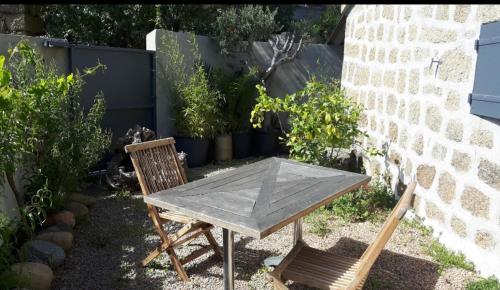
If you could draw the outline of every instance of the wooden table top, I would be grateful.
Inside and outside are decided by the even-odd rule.
[[[212,224],[246,235],[261,239],[299,218],[304,216],[346,192],[356,189],[370,181],[371,176],[306,164],[292,160],[272,157],[206,178],[197,180],[177,187],[155,193],[144,197],[145,202],[165,209],[175,211],[194,218]]]

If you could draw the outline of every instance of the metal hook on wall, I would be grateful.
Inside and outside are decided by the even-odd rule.
[[[432,58],[429,68],[430,69],[431,69],[433,64],[436,63],[437,63],[435,71],[434,77],[436,77],[438,68],[439,68],[439,65],[443,63],[442,62],[441,60],[434,60],[434,58]]]

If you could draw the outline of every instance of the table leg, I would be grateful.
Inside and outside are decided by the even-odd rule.
[[[223,229],[223,241],[224,255],[223,259],[224,277],[224,290],[234,290],[234,261],[233,257],[234,253],[234,232],[227,229]]]
[[[295,246],[298,243],[296,242],[302,241],[302,230],[303,218],[298,218],[294,223],[294,239],[293,241]]]

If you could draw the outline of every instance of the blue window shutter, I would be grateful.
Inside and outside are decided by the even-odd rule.
[[[480,39],[476,41],[477,57],[475,77],[473,91],[470,96],[471,114],[500,119],[500,22],[492,22],[490,23],[482,24],[480,32]]]

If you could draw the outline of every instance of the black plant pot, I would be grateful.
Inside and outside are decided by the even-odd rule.
[[[252,131],[248,130],[247,131],[235,132],[232,133],[232,143],[233,157],[234,159],[238,159],[245,158],[251,155],[252,141]]]
[[[280,154],[289,155],[290,151],[289,152],[289,148],[286,144],[286,141],[284,140],[278,140],[278,153]],[[284,135],[283,134],[279,134],[279,136],[284,137]]]
[[[206,165],[209,161],[210,143],[210,139],[203,138],[175,137],[174,136],[176,149],[179,152],[184,151],[187,155],[187,164],[189,168],[196,167]]]
[[[255,130],[253,141],[254,156],[270,156],[277,155],[279,151],[279,138],[280,132],[276,130]]]

